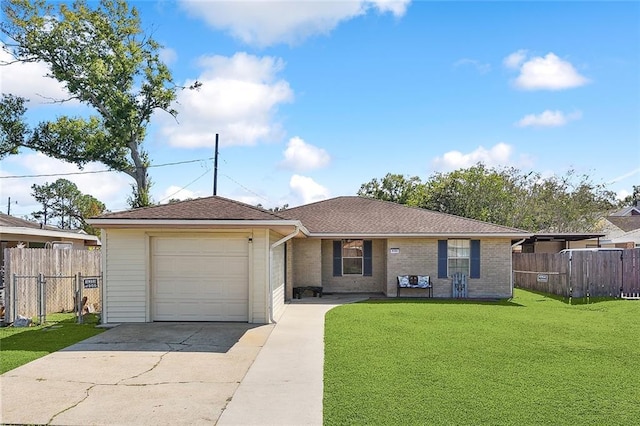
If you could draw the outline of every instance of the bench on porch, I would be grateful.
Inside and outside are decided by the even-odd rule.
[[[319,297],[321,298],[323,294],[323,287],[321,286],[301,286],[297,287],[293,287],[293,298],[301,299],[303,293],[308,290],[312,292],[313,293],[313,297]]]
[[[400,293],[401,289],[423,289],[427,290],[427,297],[432,298],[432,284],[428,275],[401,275],[397,277],[397,297],[400,297]]]

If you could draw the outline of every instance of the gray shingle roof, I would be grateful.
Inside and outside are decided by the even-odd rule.
[[[37,222],[26,220],[9,215],[0,212],[0,226],[7,227],[20,227],[38,229],[46,229],[60,231],[60,229],[52,226],[46,225],[42,225]]]
[[[103,215],[96,218],[102,220],[116,219],[139,220],[268,220],[272,221],[285,220],[299,220],[308,231],[313,234],[376,235],[415,235],[424,234],[435,235],[496,234],[521,235],[526,236],[531,233],[517,229],[389,202],[355,196],[343,196],[297,207],[274,213],[236,201],[217,196],[209,197]]]
[[[358,234],[362,235],[381,234],[471,234],[522,234],[526,236],[529,232],[514,228],[497,225],[475,220],[379,200],[355,196],[345,196],[326,200],[289,209],[279,212],[281,216],[291,219],[298,219],[311,233],[328,234]]]
[[[96,219],[120,219],[143,220],[278,220],[283,219],[275,214],[247,204],[217,196],[189,200],[173,203],[106,214],[97,217]]]
[[[640,228],[640,215],[635,215],[631,216],[608,216],[607,220],[617,227],[626,232],[632,231]]]

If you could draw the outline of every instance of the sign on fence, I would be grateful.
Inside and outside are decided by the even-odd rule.
[[[85,289],[92,288],[98,288],[98,278],[84,278],[83,281],[83,285]]]
[[[548,274],[538,274],[537,277],[537,282],[543,283],[547,283],[549,281],[549,277]]]

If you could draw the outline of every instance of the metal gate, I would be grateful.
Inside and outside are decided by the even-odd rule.
[[[75,312],[78,318],[78,322],[82,322],[83,315],[87,313],[99,312],[101,303],[102,276],[84,276],[79,273],[75,275],[48,275],[40,274],[33,276],[22,276],[13,274],[9,286],[9,297],[5,300],[6,306],[4,321],[9,323],[17,320],[19,315],[28,318],[37,317],[39,323],[46,323],[46,315],[51,313],[66,312]]]

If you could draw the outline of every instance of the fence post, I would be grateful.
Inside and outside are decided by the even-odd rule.
[[[38,287],[37,291],[38,301],[38,320],[40,325],[44,324],[46,317],[46,293],[45,286],[46,282],[42,273],[38,273]]]
[[[17,274],[14,273],[12,277],[12,292],[11,296],[12,300],[12,307],[11,305],[13,321],[14,323],[17,319]]]
[[[625,251],[621,251],[620,255],[621,275],[620,291],[619,292],[620,297],[621,299],[624,295],[624,277],[625,273],[624,264],[624,257]]]
[[[83,308],[82,303],[82,276],[80,272],[78,272],[75,278],[76,280],[76,313],[78,318],[77,323],[82,325],[83,321],[82,308]]]

